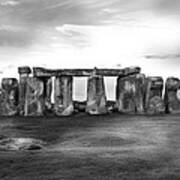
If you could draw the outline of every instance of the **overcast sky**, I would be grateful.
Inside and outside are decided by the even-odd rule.
[[[149,75],[161,75],[165,77],[173,75],[180,76],[180,1],[178,0],[85,0],[0,0],[0,77],[17,75],[17,66],[24,65],[49,67],[54,68],[97,67],[109,67],[142,66],[142,71]]]

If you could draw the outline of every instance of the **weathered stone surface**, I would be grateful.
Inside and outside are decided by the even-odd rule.
[[[180,80],[178,78],[170,77],[169,77],[166,82],[165,91],[165,95],[164,99],[166,106],[166,112],[169,113],[175,114],[176,113],[180,113]]]
[[[44,96],[45,100],[45,110],[47,111],[51,111],[52,109],[51,97],[52,91],[52,79],[50,78],[46,78],[42,80],[44,81],[45,94]]]
[[[4,115],[3,114],[3,92],[1,88],[0,90],[0,116]]]
[[[12,116],[17,114],[18,112],[18,83],[17,79],[13,78],[3,78],[2,81],[2,86],[0,98],[1,98],[1,115],[6,116]]]
[[[55,114],[58,116],[66,116],[71,115],[74,111],[74,107],[72,97],[72,86],[73,80],[72,76],[60,76],[55,78],[55,93],[54,91],[55,102],[54,106]]]
[[[7,151],[15,151],[32,150],[38,150],[43,149],[46,144],[46,143],[40,140],[31,138],[15,138],[5,137],[5,136],[0,139],[0,150]]]
[[[163,87],[163,78],[161,77],[148,77],[146,80],[146,92],[145,105],[146,113],[151,114],[164,113],[165,111],[165,107],[164,102],[162,97]]]
[[[122,113],[144,113],[144,91],[145,75],[141,74],[136,74],[138,75],[133,75],[125,77],[118,77],[117,81],[116,94],[116,102],[118,111]]]
[[[94,70],[95,69],[57,69],[55,70],[42,68],[40,67],[34,67],[33,69],[33,73],[35,77],[43,77],[60,76],[91,76],[93,74]],[[105,76],[126,76],[134,74],[136,74],[140,73],[141,69],[140,67],[127,67],[129,68],[119,69],[101,69],[95,68],[96,72],[96,75]]]
[[[98,75],[93,75],[88,78],[87,98],[86,111],[88,113],[94,115],[100,114],[104,114],[107,113],[106,100],[105,90],[104,81],[103,77]]]
[[[124,68],[123,71],[123,76],[128,76],[138,74],[141,72],[141,68],[139,67],[126,67],[128,68]]]
[[[32,77],[28,77],[30,78],[27,78],[26,89],[25,100],[25,104],[24,115],[27,116],[42,116],[44,113],[45,106],[44,99],[44,82],[41,80],[37,78]]]
[[[23,67],[18,67],[18,73],[21,75],[25,76],[30,74],[31,72],[31,68],[28,66],[21,66]]]
[[[145,85],[145,75],[143,74],[138,74],[134,76],[136,77],[135,84],[136,89],[135,96],[135,101],[136,109],[136,113],[141,114],[143,114],[145,110],[144,106],[145,92],[144,83]]]
[[[24,115],[24,109],[25,101],[26,87],[27,77],[28,79],[30,72],[31,74],[31,70],[30,67],[26,66],[22,66],[24,67],[20,67],[18,68],[19,78],[19,107],[18,105],[19,113],[20,115]]]

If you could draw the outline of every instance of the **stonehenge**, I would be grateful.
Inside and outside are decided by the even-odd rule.
[[[180,113],[180,80],[177,78],[173,77],[169,77],[166,82],[165,89],[165,98],[166,108],[166,112],[169,113],[175,114],[176,113]]]
[[[4,78],[3,77],[1,87],[2,85],[1,92],[1,115],[6,116],[10,116],[17,115],[18,111],[18,83],[17,79],[13,78]]]
[[[72,114],[74,110],[74,107],[72,97],[72,86],[73,80],[72,76],[60,76],[55,78],[55,91],[54,95],[55,99],[54,110],[55,108],[55,114],[58,116],[67,116]]]
[[[87,99],[86,110],[86,112],[89,114],[96,115],[100,114],[104,114],[107,113],[106,102],[106,98],[104,82],[103,77],[99,75],[93,75],[88,78]]]
[[[34,67],[33,69],[33,73],[35,77],[50,77],[55,76],[53,77],[66,76],[74,76],[78,77],[87,76],[87,77],[91,76],[94,72],[94,70],[96,70],[96,75],[107,76],[124,76],[136,74],[140,72],[141,71],[140,67],[132,67],[121,69],[87,69],[56,69],[58,70],[47,69],[39,67]]]
[[[116,92],[116,98],[117,108],[119,112],[126,113],[136,113],[136,112],[141,114],[144,113],[144,87],[145,75],[141,74],[134,74],[136,75],[132,75],[124,77],[118,77],[117,81]]]
[[[53,81],[52,83],[52,78],[44,78],[43,81],[44,85],[44,89],[45,93],[44,91],[44,96],[45,100],[44,98],[45,104],[45,112],[51,112],[52,106],[51,99],[52,89],[52,85]]]
[[[161,77],[147,77],[146,80],[145,101],[145,109],[146,113],[150,114],[154,114],[161,113],[165,112],[165,106],[164,101],[162,96],[163,88],[163,78]]]
[[[31,73],[31,71],[30,67],[26,66],[22,67],[20,67],[18,68],[19,78],[19,108],[18,106],[19,110],[19,114],[21,115],[24,115],[24,107],[25,101],[26,87],[26,83],[30,73]]]
[[[0,116],[13,116],[17,115],[22,116],[44,116],[48,115],[63,116],[69,116],[75,113],[85,112],[91,115],[97,115],[106,114],[114,111],[125,114],[144,114],[150,115],[164,113],[168,113],[173,114],[180,113],[180,79],[173,77],[167,78],[165,85],[162,77],[157,76],[147,77],[141,73],[141,67],[130,67],[122,69],[100,69],[96,68],[92,69],[47,69],[39,67],[34,67],[32,72],[30,67],[26,66],[18,67],[19,79],[13,78],[3,78],[1,82],[0,95]],[[73,77],[87,77],[87,94],[86,101],[80,102],[73,100]],[[116,90],[116,101],[109,101],[106,96],[104,77],[112,76],[117,77]]]
[[[40,116],[44,115],[45,104],[44,95],[45,90],[43,81],[37,78],[33,77],[29,77],[28,79],[27,77],[26,86],[25,102],[24,107],[24,116]]]

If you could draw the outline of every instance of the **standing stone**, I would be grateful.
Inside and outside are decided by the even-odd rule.
[[[162,77],[148,77],[146,80],[146,94],[145,103],[146,113],[151,114],[164,113],[165,111],[165,107],[164,102],[162,97],[163,85],[163,81]]]
[[[141,74],[135,74],[137,75],[133,75],[125,77],[118,77],[117,81],[116,94],[116,102],[118,111],[122,113],[137,113],[141,114],[144,113],[144,91],[145,75]]]
[[[0,90],[0,116],[4,115],[3,114],[3,92],[1,88]]]
[[[71,76],[60,76],[55,78],[55,93],[54,91],[55,99],[55,103],[54,107],[55,113],[57,116],[66,116],[71,115],[74,111],[74,107],[72,97],[72,91],[73,77]]]
[[[168,78],[166,82],[165,93],[165,99],[164,97],[165,101],[166,107],[166,112],[169,113],[175,114],[176,113],[180,113],[180,80],[177,78],[171,77],[169,78]]]
[[[143,74],[136,74],[138,75],[134,75],[136,76],[135,85],[136,89],[135,96],[136,112],[136,113],[141,114],[143,114],[145,111],[144,103],[145,99],[145,86],[144,88],[145,82],[145,75]]]
[[[37,78],[33,77],[29,77],[28,79],[27,77],[26,89],[25,102],[25,106],[24,113],[25,111],[25,116],[42,116],[44,113],[45,106],[44,103],[44,82],[41,80]]]
[[[52,92],[52,79],[50,78],[46,78],[42,80],[44,81],[45,94],[44,96],[45,100],[45,110],[49,112],[50,111],[52,110],[51,96]]]
[[[6,116],[12,116],[17,114],[18,112],[18,83],[17,79],[13,78],[3,78],[2,81],[1,99],[1,115]]]
[[[31,71],[30,67],[26,66],[22,67],[20,67],[18,68],[19,78],[19,113],[20,115],[24,115],[24,109],[25,101],[26,87],[26,83],[30,73],[31,73]]]
[[[86,112],[92,115],[103,114],[107,113],[106,100],[105,90],[104,81],[103,77],[98,75],[92,75],[92,76],[88,78],[87,96]]]

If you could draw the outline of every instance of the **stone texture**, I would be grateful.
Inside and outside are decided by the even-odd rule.
[[[74,107],[72,97],[72,86],[73,80],[72,76],[60,76],[55,78],[55,93],[54,91],[55,102],[54,106],[55,114],[58,116],[66,116],[71,115],[74,111]]]
[[[180,113],[180,80],[178,78],[170,77],[169,77],[166,82],[165,92],[165,96],[164,100],[166,105],[166,112],[169,113],[175,114],[176,113]]]
[[[44,111],[45,107],[44,102],[44,82],[41,80],[37,78],[32,77],[28,77],[30,78],[27,78],[26,88],[25,103],[24,115],[27,116],[40,116],[44,115]]]
[[[104,80],[102,76],[94,75],[93,75],[88,78],[87,96],[86,112],[93,115],[95,114],[95,115],[99,114],[103,114],[107,113],[106,101],[105,88],[104,84]]]
[[[52,109],[51,97],[52,91],[52,79],[50,78],[46,78],[42,80],[44,81],[45,93],[44,97],[45,99],[45,111],[48,112],[46,111],[50,112]]]
[[[18,67],[18,73],[21,75],[29,75],[31,72],[31,68],[28,66],[20,66],[22,67]]]
[[[151,114],[164,113],[165,111],[165,107],[164,102],[162,97],[163,87],[163,81],[162,77],[148,77],[146,80],[146,92],[145,105],[146,113]]]
[[[145,97],[145,75],[143,74],[138,74],[140,75],[136,75],[136,94],[135,98],[136,106],[136,112],[141,114],[144,113],[145,109],[144,105]]]
[[[141,74],[136,74],[138,75],[133,75],[125,77],[118,77],[117,81],[116,94],[116,105],[119,112],[124,113],[137,113],[141,114],[144,113],[144,91],[145,75]]]
[[[96,75],[105,76],[125,76],[129,75],[136,74],[140,73],[141,69],[140,67],[130,67],[122,69],[100,69],[96,68],[92,69],[54,69],[56,70],[42,68],[40,67],[34,67],[33,70],[33,75],[36,77],[46,77],[57,76],[55,77],[64,76],[88,76],[88,77],[92,75],[95,69],[96,71]]]
[[[31,74],[31,70],[30,67],[26,66],[22,66],[24,67],[20,67],[18,68],[19,78],[19,107],[18,105],[19,113],[20,115],[24,115],[24,109],[25,101],[26,87],[27,77],[28,79],[30,72]]]
[[[3,78],[2,81],[2,86],[0,98],[1,98],[1,115],[6,116],[12,116],[17,114],[18,112],[18,83],[17,79],[13,78]]]
[[[1,88],[0,90],[0,116],[4,115],[3,114],[3,92]]]
[[[46,143],[38,139],[28,138],[17,138],[7,137],[3,136],[5,137],[0,138],[0,150],[5,151],[15,151],[32,150],[38,150],[43,149],[46,144]]]

